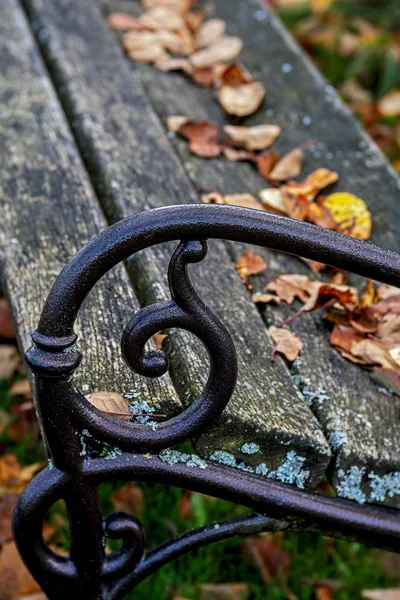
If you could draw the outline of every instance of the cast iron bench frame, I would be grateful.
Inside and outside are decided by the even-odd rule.
[[[400,513],[393,509],[374,506],[360,506],[354,502],[302,490],[265,478],[196,458],[179,461],[179,453],[168,456],[168,449],[196,436],[224,410],[234,390],[237,373],[235,346],[226,328],[202,301],[191,284],[187,270],[188,265],[203,260],[207,251],[206,240],[211,237],[259,245],[321,262],[400,288],[400,255],[368,243],[305,223],[258,211],[218,205],[185,205],[151,210],[119,222],[100,233],[70,261],[54,284],[43,310],[38,328],[32,335],[34,346],[27,352],[27,361],[35,375],[37,412],[50,459],[49,466],[26,487],[16,506],[13,523],[15,539],[25,563],[50,599],[70,599],[74,593],[87,600],[121,598],[146,577],[168,562],[197,547],[232,536],[272,530],[317,531],[334,536],[366,542],[378,547],[400,551]],[[136,373],[157,378],[168,370],[168,359],[162,350],[145,351],[145,344],[153,334],[167,328],[183,328],[197,336],[206,347],[210,360],[209,380],[199,398],[180,414],[152,429],[145,425],[119,421],[95,408],[68,381],[79,364],[81,356],[75,345],[77,337],[72,329],[81,304],[94,285],[108,270],[137,252],[154,245],[175,240],[180,242],[169,264],[170,301],[157,303],[140,310],[128,323],[122,336],[122,352],[127,363]],[[97,488],[101,482],[111,480],[149,481],[186,488],[242,504],[254,510],[253,514],[237,520],[211,524],[176,537],[145,553],[144,529],[138,519],[124,513],[115,513],[103,519],[99,506]],[[57,555],[44,543],[42,532],[43,521],[50,506],[62,498],[68,507],[71,532],[71,550],[68,558]],[[78,431],[117,448],[113,459],[84,457]],[[121,548],[105,556],[104,537],[123,540]]]

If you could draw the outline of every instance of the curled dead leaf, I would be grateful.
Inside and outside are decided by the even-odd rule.
[[[159,6],[151,9],[144,13],[139,17],[139,21],[143,28],[154,30],[173,30],[182,31],[187,28],[183,16],[176,11],[165,6]]]
[[[257,168],[260,173],[264,178],[268,180],[269,175],[274,167],[277,165],[280,160],[280,157],[276,151],[272,149],[257,155],[255,160]]]
[[[279,276],[276,280],[269,282],[266,287],[267,290],[275,292],[278,298],[290,305],[293,303],[296,298],[305,303],[310,297],[318,283],[313,281],[307,275],[293,274]]]
[[[245,208],[250,208],[258,210],[262,210],[262,207],[260,203],[255,197],[250,194],[246,193],[240,194],[233,194],[223,195],[219,193],[215,192],[209,193],[201,196],[202,203],[219,204],[227,204],[235,206],[239,206]]]
[[[274,181],[285,181],[297,177],[301,172],[303,158],[304,154],[302,148],[295,148],[280,159],[269,174],[267,179]]]
[[[243,127],[229,125],[224,126],[224,130],[236,144],[248,150],[263,150],[269,147],[274,143],[281,133],[281,128],[277,125],[267,124],[265,125],[259,125],[251,127]]]
[[[274,212],[278,214],[286,215],[288,214],[286,206],[283,197],[281,189],[268,188],[260,191],[259,194],[262,204],[267,210]]]
[[[218,142],[218,130],[213,124],[208,121],[193,121],[187,120],[178,128],[177,133],[189,141],[189,148],[192,153],[202,157],[211,158],[219,156],[221,148]]]
[[[301,182],[295,182],[291,181],[286,184],[285,188],[288,193],[305,196],[310,201],[314,200],[319,191],[339,180],[339,176],[338,173],[325,168],[319,168],[314,171]]]
[[[190,61],[194,67],[202,69],[211,67],[216,64],[223,62],[228,62],[236,58],[241,51],[243,46],[243,42],[240,38],[233,36],[226,36],[217,41],[212,45],[194,52],[190,57]]]
[[[199,28],[196,37],[196,44],[198,48],[208,47],[213,45],[223,37],[225,33],[226,29],[226,24],[224,20],[214,18],[216,19],[210,19],[204,22]]]
[[[241,279],[244,280],[251,275],[255,275],[259,274],[264,271],[267,267],[267,265],[263,258],[256,253],[249,251],[245,251],[235,264],[235,267]]]
[[[223,147],[222,151],[224,155],[228,160],[236,162],[237,161],[253,161],[254,159],[253,154],[247,150],[232,148],[228,146],[227,147]]]
[[[99,410],[113,415],[118,418],[125,419],[129,418],[130,414],[129,402],[121,395],[119,393],[107,391],[100,391],[89,394],[85,396],[88,401]]]
[[[252,81],[238,86],[222,85],[218,94],[219,101],[222,107],[228,114],[240,117],[248,116],[254,113],[259,107],[265,95],[265,90],[261,83]]]
[[[142,4],[146,10],[149,10],[160,7],[164,7],[179,13],[185,13],[189,11],[193,4],[192,0],[141,0]]]
[[[122,13],[114,13],[108,16],[106,21],[108,26],[112,29],[121,30],[119,31],[138,30],[143,29],[143,26],[139,20],[135,18],[128,14]]]

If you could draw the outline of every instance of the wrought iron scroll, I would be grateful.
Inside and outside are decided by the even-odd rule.
[[[234,535],[263,530],[292,529],[313,529],[341,537],[372,542],[377,546],[395,550],[400,548],[400,519],[399,512],[326,497],[205,461],[203,470],[189,463],[171,465],[160,459],[157,453],[198,435],[206,425],[221,413],[232,395],[236,383],[237,365],[234,345],[226,328],[198,296],[190,281],[187,266],[206,257],[206,238],[228,239],[256,244],[322,262],[380,281],[400,287],[400,255],[364,242],[301,222],[257,211],[226,206],[185,205],[149,211],[120,222],[101,233],[72,259],[54,284],[43,310],[38,328],[32,335],[34,346],[27,352],[27,360],[35,375],[38,411],[51,463],[27,487],[21,495],[14,514],[15,539],[26,564],[49,597],[65,600],[75,594],[88,600],[121,598],[141,580],[167,562],[195,547]],[[122,351],[128,365],[143,376],[158,377],[168,370],[168,359],[161,350],[145,352],[145,344],[152,335],[163,329],[174,327],[186,329],[202,340],[210,356],[210,372],[207,384],[197,400],[179,415],[159,425],[155,430],[138,424],[118,421],[93,407],[68,381],[80,362],[73,325],[83,300],[99,279],[111,268],[134,253],[156,244],[180,239],[169,268],[171,300],[144,308],[134,315],[123,332]],[[97,489],[102,480],[125,480],[158,482],[187,488],[242,503],[258,513],[240,520],[202,528],[173,539],[146,553],[144,532],[141,523],[131,515],[116,513],[104,519],[100,512]],[[49,507],[60,498],[65,500],[70,514],[71,548],[69,557],[58,556],[44,543],[41,525]],[[91,436],[118,447],[122,452],[112,461],[82,456],[77,430],[87,429]],[[123,541],[120,549],[106,556],[104,550],[104,536]]]

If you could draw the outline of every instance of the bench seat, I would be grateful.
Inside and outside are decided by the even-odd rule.
[[[206,187],[221,192],[258,192],[266,183],[249,167],[217,159],[206,162],[189,154],[185,142],[166,136],[165,117],[176,113],[224,124],[222,113],[207,90],[199,88],[181,76],[129,61],[122,54],[119,37],[108,29],[104,20],[111,11],[136,12],[137,2],[110,0],[82,3],[77,0],[23,0],[31,21],[31,31],[17,0],[0,0],[5,19],[0,26],[6,77],[0,80],[0,97],[8,112],[2,126],[2,180],[0,236],[3,278],[23,351],[30,345],[29,333],[35,326],[46,295],[63,264],[89,239],[108,224],[148,208],[199,201],[200,191]],[[200,456],[231,457],[231,465],[256,467],[263,463],[272,472],[289,465],[293,457],[300,457],[301,469],[291,471],[285,481],[314,487],[327,471],[338,495],[361,502],[378,502],[400,507],[400,489],[392,487],[400,475],[400,414],[394,398],[377,391],[380,386],[367,372],[341,358],[330,346],[319,316],[310,315],[292,324],[306,345],[294,374],[281,359],[269,361],[273,344],[263,323],[286,316],[285,308],[267,308],[261,316],[237,276],[233,263],[244,250],[239,244],[212,242],[207,260],[190,270],[199,295],[230,329],[239,354],[239,379],[235,394],[221,417],[194,443]],[[207,16],[218,15],[228,22],[228,31],[244,39],[243,63],[268,89],[264,109],[247,122],[252,125],[270,120],[281,125],[284,133],[277,148],[284,151],[311,139],[317,142],[306,154],[304,174],[322,165],[338,171],[342,187],[366,199],[374,218],[373,242],[399,251],[395,233],[399,184],[397,175],[278,22],[256,1],[235,0],[236,8],[219,0],[206,3]],[[76,385],[85,391],[112,390],[143,400],[170,416],[197,396],[209,371],[204,350],[180,330],[169,334],[170,375],[151,382],[129,372],[118,353],[121,330],[139,306],[170,298],[165,274],[172,248],[160,246],[140,254],[106,277],[88,298],[77,331],[85,361],[77,373]],[[268,263],[268,279],[285,272],[302,272],[303,266],[296,258],[258,249]],[[298,388],[300,378],[315,394],[310,407]],[[245,444],[257,444],[259,451],[250,455],[242,449]],[[282,70],[284,63],[293,66],[288,74]],[[31,36],[34,31],[41,50]]]

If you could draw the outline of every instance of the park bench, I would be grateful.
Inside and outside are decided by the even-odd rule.
[[[310,530],[362,541],[393,550],[400,548],[400,410],[394,397],[369,373],[339,356],[329,343],[323,322],[311,313],[292,323],[306,345],[294,372],[279,358],[271,362],[272,343],[265,324],[288,316],[281,306],[259,312],[235,272],[234,263],[250,243],[269,264],[268,279],[285,272],[308,272],[298,259],[275,251],[281,250],[345,268],[356,273],[400,286],[399,255],[300,222],[292,223],[268,214],[229,207],[197,206],[203,187],[229,192],[258,191],[266,182],[249,166],[217,160],[206,162],[190,154],[183,141],[166,135],[165,117],[179,113],[223,123],[222,113],[207,91],[179,76],[126,60],[117,35],[106,27],[106,16],[117,11],[136,13],[137,5],[130,0],[22,0],[0,0],[1,209],[0,234],[2,285],[9,300],[21,350],[25,353],[35,340],[27,359],[36,376],[36,399],[52,461],[22,494],[15,516],[15,535],[23,558],[50,598],[70,598],[73,593],[89,598],[119,598],[151,572],[189,549],[232,535],[271,530]],[[257,0],[238,0],[233,2],[206,2],[207,15],[218,14],[244,42],[243,63],[268,88],[268,113],[288,134],[278,143],[283,151],[303,143],[305,137],[317,141],[306,155],[305,173],[321,165],[321,157],[340,174],[342,184],[368,201],[374,224],[372,242],[398,252],[399,177],[280,24]],[[236,501],[257,511],[239,521],[207,526],[146,553],[140,524],[125,514],[99,519],[95,489],[103,479],[147,480],[185,487]],[[151,409],[175,418],[155,427],[121,422],[95,412],[75,389],[85,394],[100,390],[117,391],[134,402],[138,412]],[[61,496],[68,502],[72,532],[71,558],[57,557],[43,545],[40,526],[49,505]],[[171,325],[182,326],[169,332],[167,348],[169,371],[158,353],[144,356],[136,350],[156,332]],[[176,303],[195,302],[198,322],[173,310],[167,278],[168,269]],[[84,449],[96,435],[109,451],[104,458],[85,459]],[[326,473],[339,498],[332,498],[297,488],[315,488]],[[104,528],[109,536],[124,540],[123,548],[103,561]],[[184,324],[206,343],[214,369],[205,394],[195,403],[205,387],[209,370],[207,352],[184,328]],[[169,449],[191,437],[197,455],[183,455]],[[92,238],[94,242],[74,258],[52,291],[39,323],[46,297],[65,264]],[[221,321],[229,330],[237,351],[238,381],[228,404],[235,381],[234,351]],[[188,285],[185,264],[201,261],[189,268],[195,294]],[[120,350],[121,337],[126,358],[135,371],[127,369]],[[206,260],[200,240],[210,238]],[[262,110],[250,123],[264,122]],[[209,309],[198,308],[196,293]]]

